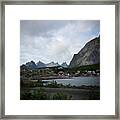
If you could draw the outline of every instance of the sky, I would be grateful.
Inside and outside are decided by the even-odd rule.
[[[98,20],[21,20],[20,23],[20,63],[21,65],[32,60],[37,63],[39,61],[43,62],[44,63],[57,62],[61,65],[64,61],[65,62],[68,64],[69,64],[74,54],[77,54],[84,46],[87,42],[94,38],[99,36],[100,32],[100,21]]]

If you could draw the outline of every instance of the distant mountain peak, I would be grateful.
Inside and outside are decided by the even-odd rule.
[[[44,62],[39,61],[36,63],[37,67],[38,68],[42,68],[47,66],[43,63]]]
[[[67,68],[68,66],[66,62],[64,62],[60,65],[63,67]]]
[[[54,67],[59,66],[58,62],[56,62],[56,63],[52,61],[53,62],[51,62],[47,64],[46,63],[46,67]]]
[[[24,65],[31,69],[37,68],[37,67],[34,61],[29,61],[31,62],[28,62]]]
[[[31,61],[26,63],[27,64],[35,64],[35,63],[32,59]]]

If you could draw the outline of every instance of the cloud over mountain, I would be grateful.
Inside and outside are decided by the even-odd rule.
[[[99,35],[100,29],[100,21],[98,20],[43,20],[21,20],[20,25],[20,58],[21,64],[25,63],[31,60],[34,60],[35,62],[40,61],[38,60],[45,62],[43,63],[48,63],[51,61],[57,62],[61,64],[62,63],[65,61],[66,61],[68,65],[71,60],[74,53],[75,55],[83,46],[86,43],[92,38]]]

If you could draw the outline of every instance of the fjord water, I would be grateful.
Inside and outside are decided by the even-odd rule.
[[[84,85],[89,86],[100,86],[100,77],[96,77],[90,76],[92,77],[73,77],[69,79],[60,79],[46,80],[42,80],[48,83],[53,82],[51,81],[56,81],[58,84],[63,83],[61,84],[66,85],[70,84],[72,86],[80,86]]]

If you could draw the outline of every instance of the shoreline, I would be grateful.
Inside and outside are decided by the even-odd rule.
[[[34,79],[32,79],[29,81],[40,80],[48,80],[61,79],[70,79],[80,77],[101,77],[99,76],[51,76],[47,77],[42,77]],[[28,80],[30,79],[26,79]],[[23,81],[24,81],[24,80],[23,79]]]

